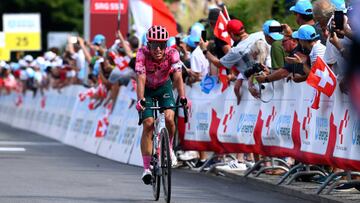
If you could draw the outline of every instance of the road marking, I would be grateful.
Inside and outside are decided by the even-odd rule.
[[[62,143],[52,142],[34,142],[18,141],[20,142],[12,141],[0,141],[0,145],[6,145],[13,146],[17,145],[26,146],[63,146],[63,144]]]
[[[0,147],[0,152],[23,152],[27,150],[24,148],[19,148],[13,147],[15,148],[4,147]]]

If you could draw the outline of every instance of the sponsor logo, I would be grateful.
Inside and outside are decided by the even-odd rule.
[[[83,134],[86,135],[87,135],[91,136],[91,133],[90,133],[94,122],[90,120],[87,120],[85,123],[83,130]]]
[[[291,116],[289,115],[280,115],[275,124],[276,128],[276,133],[277,135],[287,139],[290,139],[291,137]]]
[[[360,146],[360,120],[357,120],[354,125],[353,127],[352,134],[352,144],[358,146]]]
[[[208,113],[200,112],[198,113],[196,113],[195,117],[198,122],[196,128],[196,130],[201,131],[207,131],[209,128],[209,115]]]
[[[316,123],[315,140],[317,140],[322,141],[324,145],[328,140],[329,138],[329,120],[327,118],[317,117],[316,119]]]
[[[241,114],[240,117],[237,129],[237,133],[238,133],[242,136],[248,135],[252,135],[254,130],[257,119],[257,115],[255,114]]]
[[[137,127],[127,127],[124,133],[123,139],[121,140],[121,144],[124,145],[126,145],[123,150],[124,150],[124,154],[125,152],[126,154],[132,145],[133,141],[134,141],[137,130]]]
[[[170,98],[170,94],[169,93],[165,93],[163,96],[164,99]]]

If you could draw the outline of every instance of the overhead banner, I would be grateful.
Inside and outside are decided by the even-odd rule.
[[[3,30],[6,36],[5,38],[6,46],[9,50],[16,51],[41,51],[41,25],[40,14],[36,13],[37,14],[3,14]]]

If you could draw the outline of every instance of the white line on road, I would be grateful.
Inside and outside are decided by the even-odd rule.
[[[12,146],[16,145],[27,146],[60,146],[64,145],[62,143],[52,142],[34,142],[18,141],[19,142],[15,141],[0,141],[0,145],[8,145]]]
[[[0,152],[23,152],[27,150],[24,148],[19,148],[13,147],[15,148],[4,147],[0,147]]]

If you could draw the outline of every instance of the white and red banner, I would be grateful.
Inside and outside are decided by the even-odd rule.
[[[179,135],[181,145],[184,149],[225,153],[253,152],[269,156],[286,157],[290,156],[301,162],[312,164],[325,164],[344,169],[360,170],[360,118],[352,108],[348,96],[340,92],[338,85],[331,97],[321,94],[320,98],[319,109],[315,110],[310,107],[313,88],[305,83],[298,84],[281,80],[274,83],[274,96],[270,103],[264,103],[253,98],[246,89],[246,82],[242,90],[242,99],[238,106],[231,85],[223,92],[218,84],[208,93],[203,92],[199,83],[195,83],[192,87],[186,86],[187,97],[192,100],[192,107],[189,114],[189,122],[185,125],[181,109],[179,113]],[[15,105],[16,93],[6,96],[0,96],[0,121],[56,139],[89,152],[122,162],[138,165],[142,164],[140,149],[142,127],[137,125],[137,113],[134,106],[135,101],[132,97],[132,88],[121,88],[118,99],[109,118],[109,124],[106,132],[102,137],[96,138],[97,121],[107,115],[107,109],[102,107],[92,111],[87,108],[88,100],[80,102],[78,94],[85,91],[83,87],[76,86],[64,89],[60,95],[55,89],[46,93],[46,106],[42,109],[40,95],[34,98],[30,93],[23,96],[23,103],[20,107]]]
[[[274,85],[275,90],[273,99],[268,103],[263,103],[253,98],[248,92],[245,84],[243,88],[241,103],[237,105],[232,86],[223,92],[219,91],[209,94],[202,93],[200,89],[193,85],[188,95],[192,102],[192,107],[189,117],[189,123],[184,125],[181,117],[179,133],[182,147],[189,150],[210,151],[229,153],[252,152],[270,156],[286,157],[291,156],[297,160],[305,163],[333,165],[345,169],[360,170],[360,123],[359,118],[352,109],[348,97],[340,92],[338,87],[331,97],[321,94],[319,110],[311,109],[312,92],[313,88],[304,83],[300,84],[282,81],[277,81]]]
[[[172,14],[165,4],[163,0],[130,0],[130,8],[133,16],[138,37],[142,39],[143,34],[146,33],[147,29],[154,25],[161,25],[165,27],[168,31],[171,37],[177,35],[176,22]]]

